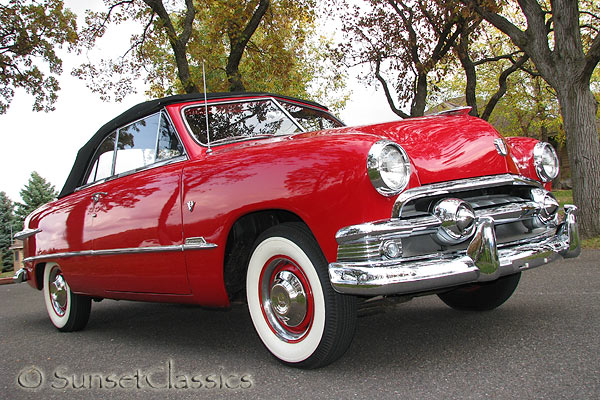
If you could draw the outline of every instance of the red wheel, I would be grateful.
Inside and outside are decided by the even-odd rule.
[[[313,322],[314,312],[314,300],[310,283],[302,270],[294,260],[284,255],[277,255],[268,260],[261,271],[259,293],[263,315],[269,324],[272,331],[281,339],[288,342],[297,342],[302,340],[309,332]]]
[[[257,333],[269,351],[282,362],[289,365],[307,368],[312,368],[328,364],[341,356],[349,345],[354,334],[356,314],[356,298],[337,294],[330,285],[327,270],[327,263],[312,235],[296,224],[284,224],[267,230],[258,240],[249,262],[246,285],[249,311]]]

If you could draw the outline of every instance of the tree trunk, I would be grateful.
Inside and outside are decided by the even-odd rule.
[[[466,104],[471,107],[470,115],[477,117],[479,116],[476,94],[477,79],[476,70],[474,63],[470,58],[468,46],[470,32],[466,29],[464,29],[457,47],[457,54],[466,76],[466,83],[465,94]]]
[[[579,217],[580,229],[583,237],[588,237],[600,235],[600,142],[595,118],[598,105],[588,85],[579,83],[571,85],[564,85],[558,92],[558,96],[564,123],[567,139],[567,147],[573,182],[574,182],[573,197],[574,202],[580,209]]]
[[[427,72],[419,72],[418,75],[416,85],[415,96],[412,102],[411,109],[411,117],[419,117],[424,115],[426,104],[427,92],[428,88],[427,77]]]

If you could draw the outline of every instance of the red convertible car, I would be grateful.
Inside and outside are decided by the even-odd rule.
[[[253,325],[266,348],[284,364],[305,368],[321,367],[339,358],[348,348],[355,332],[357,309],[373,298],[392,296],[406,298],[436,293],[450,307],[466,310],[490,310],[504,303],[516,289],[522,271],[565,257],[576,257],[580,250],[574,206],[565,206],[563,216],[549,186],[560,170],[553,146],[528,138],[502,138],[486,121],[469,116],[466,108],[430,116],[368,126],[346,127],[320,104],[277,95],[260,93],[179,95],[141,103],[106,124],[82,147],[58,199],[37,209],[25,220],[25,229],[14,236],[25,240],[25,266],[14,278],[42,291],[51,322],[62,332],[83,329],[89,318],[92,300],[117,299],[198,304],[213,307],[228,307],[235,298],[246,300]]]

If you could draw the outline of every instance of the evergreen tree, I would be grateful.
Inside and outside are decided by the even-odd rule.
[[[52,200],[56,199],[58,193],[52,184],[48,182],[35,171],[33,171],[27,185],[20,191],[20,195],[24,203],[17,203],[16,217],[19,228],[23,228],[23,223],[26,217],[33,211],[40,206]]]
[[[15,230],[13,226],[11,232],[11,227],[14,223],[14,206],[12,201],[8,197],[5,192],[1,191],[0,194],[0,247],[1,263],[0,270],[4,272],[13,269],[13,260],[12,251],[9,249],[12,242],[11,233]]]

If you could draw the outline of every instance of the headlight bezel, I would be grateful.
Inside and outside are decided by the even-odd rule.
[[[412,169],[409,158],[405,150],[398,144],[389,140],[380,140],[372,145],[367,157],[367,172],[373,186],[379,193],[387,197],[391,197],[400,193],[407,187],[412,173]],[[397,177],[399,182],[395,183],[390,177],[394,172],[385,169],[384,167],[387,163],[383,157],[390,157],[390,151],[395,152],[400,157],[401,161],[400,167],[402,171],[397,171],[402,175]]]
[[[533,153],[533,166],[538,177],[544,182],[550,182],[559,176],[560,170],[560,165],[558,156],[553,146],[546,142],[539,142],[534,146]],[[548,151],[553,160],[554,165],[549,167],[553,169],[552,173],[547,171],[548,164],[546,163],[547,159],[546,156]]]

